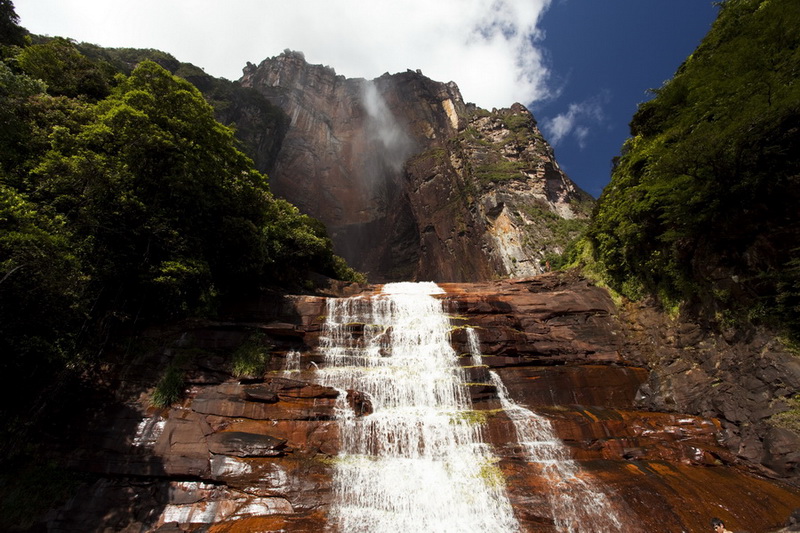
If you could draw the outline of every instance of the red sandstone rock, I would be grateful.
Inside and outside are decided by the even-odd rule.
[[[556,364],[570,361],[581,362],[622,362],[618,349],[620,342],[616,334],[617,327],[612,317],[613,305],[604,290],[580,282],[571,284],[568,290],[558,290],[560,282],[557,274],[544,278],[549,280],[552,292],[546,292],[540,285],[544,282],[529,280],[535,290],[528,290],[525,280],[479,284],[441,284],[448,293],[445,297],[449,311],[478,330],[484,355],[517,357],[518,364]],[[453,341],[460,353],[465,350],[466,336],[462,329],[453,332]],[[492,362],[508,364],[510,360]]]
[[[574,277],[552,274],[526,280],[446,285],[442,297],[453,315],[452,341],[464,364],[472,365],[463,327],[478,327],[484,364],[464,369],[475,410],[484,410],[483,435],[492,445],[522,532],[555,532],[546,497],[552,486],[542,477],[543,467],[531,463],[516,439],[510,419],[501,410],[488,371],[498,372],[513,399],[547,418],[588,481],[599,484],[630,525],[629,530],[703,531],[713,514],[737,528],[757,532],[778,529],[800,505],[800,490],[773,478],[782,474],[791,479],[795,446],[794,433],[775,430],[755,441],[745,433],[738,448],[730,449],[732,420],[712,418],[709,414],[748,418],[771,378],[789,391],[793,379],[790,365],[766,352],[748,362],[749,377],[711,384],[733,365],[720,353],[687,344],[699,338],[695,327],[664,328],[663,340],[630,340],[631,325],[619,321],[604,291]],[[322,364],[315,350],[324,303],[319,297],[294,297],[270,304],[284,326],[269,331],[270,341],[303,350],[303,360],[312,368],[286,374],[280,367],[253,382],[194,380],[184,401],[165,411],[147,409],[137,398],[104,419],[70,463],[76,468],[101,477],[51,519],[55,530],[103,530],[314,531],[326,530],[335,455],[339,447],[339,430],[332,414],[338,391],[314,383],[313,359]],[[270,323],[264,309],[239,309],[241,323],[208,323],[208,331],[193,323],[190,336],[208,350],[231,351],[259,324],[256,315]],[[198,360],[216,379],[225,366],[214,353]],[[366,399],[357,391],[348,391],[349,403],[369,417]],[[653,346],[665,347],[666,363],[649,372],[645,365],[656,359]],[[741,449],[752,449],[755,461],[766,459],[765,466],[743,460]],[[761,415],[762,421],[781,408],[774,405]],[[702,411],[688,416],[678,406]],[[691,352],[707,359],[674,356]],[[661,335],[643,327],[642,335]],[[237,438],[245,435],[254,448]]]
[[[236,431],[216,432],[207,438],[208,450],[212,453],[240,457],[266,457],[283,455],[286,441],[265,435]]]

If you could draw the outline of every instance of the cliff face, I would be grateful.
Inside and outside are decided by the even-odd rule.
[[[332,477],[341,441],[335,411],[340,394],[359,416],[372,416],[369,398],[357,390],[341,391],[319,384],[318,369],[326,364],[319,345],[327,301],[319,296],[265,296],[259,301],[240,303],[224,311],[225,322],[190,322],[148,331],[141,341],[148,348],[107,374],[106,398],[82,409],[64,409],[58,438],[44,453],[58,455],[86,479],[72,499],[45,518],[48,531],[272,531],[313,532],[336,529],[329,513],[333,498]],[[466,284],[441,284],[452,324],[451,343],[458,354],[481,433],[498,458],[497,466],[522,531],[547,533],[564,530],[554,524],[547,495],[553,488],[541,470],[525,456],[510,414],[501,407],[489,370],[499,374],[512,400],[546,417],[582,471],[581,477],[599,483],[630,531],[701,531],[713,515],[748,531],[775,531],[800,504],[800,488],[788,484],[796,458],[791,449],[765,467],[749,459],[731,438],[735,425],[725,409],[698,409],[684,400],[686,387],[672,386],[675,402],[653,402],[670,388],[666,378],[696,385],[697,396],[718,403],[730,385],[704,382],[676,368],[671,374],[649,372],[643,363],[647,350],[665,343],[645,337],[662,332],[630,315],[619,316],[607,292],[573,275],[554,273],[527,279]],[[269,370],[253,379],[234,379],[230,373],[231,355],[256,332],[272,353]],[[164,410],[148,405],[153,386],[169,362],[180,367],[186,380],[183,400]],[[697,333],[684,326],[678,336],[684,349],[706,350],[709,360],[726,358],[703,343]],[[478,333],[482,364],[477,364],[469,345],[468,326]],[[795,375],[775,367],[785,381]],[[367,295],[374,287],[350,287]],[[715,376],[727,380],[724,367]]]
[[[499,276],[517,276],[542,272],[546,252],[558,251],[578,226],[577,219],[586,219],[592,200],[561,172],[532,115],[522,105],[490,112],[465,103],[455,83],[439,83],[413,71],[368,80],[343,78],[327,67],[308,64],[300,53],[290,52],[246,68],[240,85],[257,90],[291,119],[276,157],[254,156],[269,177],[273,191],[327,224],[338,253],[373,280],[430,279],[438,281],[484,280]]]

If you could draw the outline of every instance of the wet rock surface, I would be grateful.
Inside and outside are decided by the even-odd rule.
[[[512,422],[500,405],[490,372],[498,373],[513,401],[545,417],[587,479],[601,487],[613,506],[634,525],[630,530],[705,531],[711,516],[719,516],[736,530],[775,531],[787,524],[794,509],[800,507],[800,489],[794,484],[798,435],[768,422],[794,384],[793,359],[766,343],[756,350],[757,336],[742,344],[712,341],[699,327],[669,323],[643,308],[618,312],[605,291],[576,276],[553,273],[524,280],[442,285],[452,324],[452,344],[459,355],[481,432],[500,460],[497,464],[523,532],[557,532],[547,509],[547,491],[552,489],[518,442]],[[66,457],[71,468],[91,476],[69,502],[51,512],[43,523],[48,531],[279,531],[318,532],[330,527],[331,478],[339,446],[339,431],[333,415],[338,402],[362,416],[371,416],[370,399],[357,390],[338,391],[315,382],[315,366],[322,363],[317,345],[326,302],[319,296],[293,296],[234,306],[220,322],[190,322],[148,333],[148,349],[107,380],[116,402],[101,406],[75,438],[53,447],[52,454]],[[230,375],[230,354],[257,331],[273,354],[266,374],[238,381]],[[166,410],[149,406],[149,394],[166,362],[184,359],[186,386],[182,400]],[[474,328],[480,340],[480,361],[469,349],[466,328]],[[347,293],[368,292],[373,289],[349,287]],[[756,357],[733,360],[755,351]]]

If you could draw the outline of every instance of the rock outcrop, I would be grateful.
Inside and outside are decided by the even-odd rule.
[[[257,90],[289,117],[290,123],[275,157],[255,154],[260,169],[268,173],[273,191],[327,224],[337,252],[374,281],[420,279],[440,281],[472,281],[542,273],[547,253],[560,251],[588,215],[593,200],[570,181],[559,168],[531,113],[518,103],[507,109],[488,111],[464,102],[456,84],[435,82],[415,71],[382,76],[374,80],[347,79],[326,66],[308,64],[299,52],[289,52],[246,67],[240,85]],[[252,133],[243,135],[250,147],[258,144]],[[228,120],[239,121],[229,113]]]
[[[800,486],[800,417],[797,394],[800,389],[800,357],[771,333],[755,329],[713,333],[699,324],[673,321],[646,304],[628,304],[620,314],[626,341],[625,350],[631,360],[650,370],[648,379],[638,391],[638,403],[648,409],[676,411],[718,418],[723,429],[723,442],[739,457],[764,469],[765,475],[787,479]]]
[[[344,401],[360,416],[371,416],[370,400],[358,391],[338,391],[315,383],[315,368],[323,363],[318,346],[326,302],[324,297],[264,295],[260,301],[234,305],[223,312],[224,322],[187,322],[168,329],[151,330],[140,342],[150,348],[115,371],[107,383],[108,398],[72,439],[64,438],[49,451],[88,476],[76,496],[47,516],[49,531],[268,531],[317,532],[330,527],[331,478],[340,441],[333,408]],[[551,489],[526,458],[508,414],[501,407],[489,370],[499,374],[512,400],[546,417],[583,471],[582,477],[602,488],[631,530],[697,531],[706,528],[710,516],[721,516],[728,524],[754,532],[778,530],[800,504],[800,487],[792,485],[791,454],[777,452],[780,435],[764,435],[770,444],[763,445],[786,469],[767,467],[763,454],[751,460],[730,435],[749,435],[746,425],[729,419],[725,408],[711,409],[729,382],[711,383],[681,397],[682,387],[664,385],[669,379],[690,381],[687,370],[668,372],[647,362],[664,344],[649,341],[656,330],[630,314],[619,315],[607,292],[576,276],[555,273],[522,280],[442,285],[452,324],[452,342],[465,369],[477,423],[500,460],[497,466],[523,531],[555,532],[546,495]],[[268,372],[246,379],[230,376],[230,356],[239,346],[256,339],[272,352]],[[182,401],[162,410],[149,405],[149,394],[168,362],[181,369],[186,382]],[[703,336],[683,325],[665,332],[679,332],[673,342],[698,348]],[[778,375],[769,379],[770,386],[791,386],[791,367],[773,366]],[[469,329],[479,334],[480,365],[470,348]],[[694,398],[697,406],[685,399],[667,404],[667,390],[676,398]],[[370,287],[349,286],[348,294],[374,290]],[[720,363],[717,379],[732,371]],[[725,355],[704,355],[716,365]]]

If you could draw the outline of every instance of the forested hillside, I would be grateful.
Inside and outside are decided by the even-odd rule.
[[[212,107],[195,86],[152,61],[126,62],[124,52],[85,54],[70,40],[32,38],[20,27],[11,2],[2,1],[0,61],[0,343],[3,375],[31,385],[17,400],[21,406],[35,398],[41,385],[66,368],[80,369],[83,364],[95,361],[115,335],[147,322],[188,316],[212,316],[221,298],[266,288],[307,288],[312,272],[342,279],[359,278],[333,251],[324,226],[271,194],[266,177],[254,169],[253,162],[240,151],[232,131],[215,120]],[[171,57],[152,51],[157,60]]]
[[[640,106],[631,123],[631,136],[615,164],[612,179],[599,200],[588,236],[594,255],[612,287],[633,299],[655,294],[667,308],[684,302],[684,308],[725,326],[747,322],[780,327],[798,337],[800,331],[800,162],[800,4],[794,0],[728,0],[721,2],[719,17],[697,50],[683,64],[672,79],[654,91],[654,98]]]

